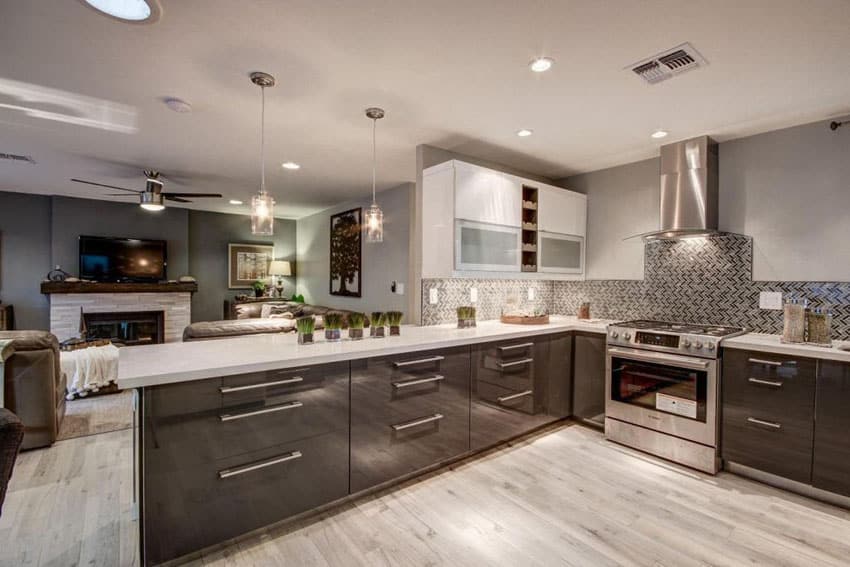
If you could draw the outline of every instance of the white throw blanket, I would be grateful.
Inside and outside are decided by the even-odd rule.
[[[67,375],[67,392],[66,399],[71,400],[77,397],[84,397],[90,392],[97,392],[100,388],[116,382],[118,373],[118,347],[111,345],[92,347],[71,351],[62,351],[60,355],[61,371]]]

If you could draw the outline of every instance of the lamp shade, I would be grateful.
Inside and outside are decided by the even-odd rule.
[[[274,276],[292,276],[291,265],[290,261],[279,260],[274,260],[270,262],[269,269],[269,275]]]

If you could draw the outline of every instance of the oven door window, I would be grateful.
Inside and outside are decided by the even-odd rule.
[[[612,359],[611,382],[611,398],[615,401],[703,422],[706,422],[708,375],[706,371],[693,370],[615,357]]]

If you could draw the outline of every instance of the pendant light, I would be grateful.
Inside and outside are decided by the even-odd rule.
[[[372,203],[365,214],[366,236],[366,241],[370,243],[379,243],[383,241],[383,213],[376,201],[376,126],[377,120],[383,118],[385,115],[384,109],[373,107],[365,110],[367,117],[373,120],[372,143],[373,156],[372,163]]]
[[[265,156],[264,152],[265,146],[264,128],[265,124],[264,118],[265,110],[265,88],[275,86],[275,80],[272,75],[261,72],[255,72],[250,75],[252,83],[260,87],[262,96],[261,115],[261,150],[260,154],[261,164],[261,183],[259,192],[251,198],[251,230],[253,235],[273,235],[274,213],[274,198],[266,191],[265,182]]]

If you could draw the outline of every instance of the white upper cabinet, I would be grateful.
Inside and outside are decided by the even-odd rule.
[[[521,227],[522,183],[518,178],[493,170],[461,162],[455,161],[455,218],[513,227]]]
[[[587,204],[585,195],[564,189],[548,186],[539,186],[539,199],[538,226],[540,231],[570,235],[586,236],[586,212]]]

